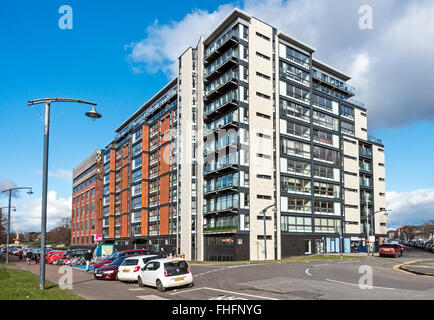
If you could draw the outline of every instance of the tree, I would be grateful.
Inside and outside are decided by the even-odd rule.
[[[0,209],[0,243],[6,243],[7,239],[7,215],[3,213],[2,209]]]

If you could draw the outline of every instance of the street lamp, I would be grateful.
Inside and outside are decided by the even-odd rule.
[[[94,120],[102,117],[95,109],[96,103],[82,100],[63,98],[43,98],[45,99],[40,99],[28,101],[28,106],[45,103],[44,136],[44,144],[43,167],[42,201],[41,238],[41,249],[40,284],[40,288],[41,290],[45,289],[45,241],[46,231],[47,209],[47,193],[48,171],[48,161],[49,139],[50,108],[50,104],[53,102],[71,102],[87,104],[94,106],[90,111],[84,114]]]
[[[368,213],[367,219],[367,223],[368,221],[369,218],[369,223],[366,224],[369,226],[370,225],[369,231],[367,234],[368,238],[370,236],[375,236],[373,221],[373,217],[374,217],[376,213],[384,212],[384,213],[386,216],[387,217],[392,210],[391,209],[385,210],[387,209],[384,209],[374,212],[371,214],[369,214],[369,207],[367,207]],[[373,249],[371,255],[374,256],[374,251]],[[368,255],[370,254],[368,251]]]
[[[269,206],[268,206],[261,211],[260,214],[263,214],[264,224],[264,252],[265,262],[267,259],[267,249],[266,242],[267,238],[266,233],[266,213],[269,208],[273,207],[273,211],[275,211],[277,210],[274,204]]]
[[[12,191],[21,189],[25,189],[29,190],[26,192],[30,195],[33,194],[32,189],[33,188],[27,187],[16,187],[8,189],[1,191],[4,192],[9,192],[9,196],[8,209],[8,220],[7,231],[6,256],[6,263],[10,262],[9,261],[8,257],[9,255],[9,244],[10,238],[9,240],[10,228],[10,224],[11,204],[11,199]]]

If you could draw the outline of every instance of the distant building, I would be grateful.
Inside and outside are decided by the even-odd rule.
[[[101,222],[102,182],[102,177],[101,173],[103,168],[102,155],[103,150],[97,150],[73,170],[73,188],[72,203],[71,226],[71,246],[92,246],[95,242],[95,235],[101,234]],[[63,221],[66,225],[69,221]]]

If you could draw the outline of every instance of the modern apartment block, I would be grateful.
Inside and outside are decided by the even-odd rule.
[[[202,260],[260,260],[273,259],[312,253],[350,251],[350,245],[364,243],[369,228],[378,237],[386,237],[384,147],[380,140],[369,137],[367,131],[367,109],[353,98],[357,90],[346,83],[350,76],[314,58],[315,49],[279,31],[273,27],[239,10],[234,10],[211,34],[200,39],[196,48],[189,48],[178,59],[178,76],[116,129],[116,136],[104,151],[102,222],[104,241],[127,247],[154,246],[175,247],[189,259]]]
[[[101,213],[102,209],[101,205],[102,193],[102,158],[104,150],[97,150],[73,170],[73,185],[72,204],[71,227],[71,246],[94,246],[95,242],[95,235],[101,234]]]

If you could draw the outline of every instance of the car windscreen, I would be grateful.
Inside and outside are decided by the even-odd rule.
[[[137,259],[127,259],[122,262],[122,266],[136,266],[138,264],[139,260]]]
[[[145,264],[150,261],[156,259],[160,258],[157,256],[150,256],[148,257],[142,259],[142,260]]]
[[[119,258],[115,260],[111,263],[109,264],[112,265],[116,265],[118,266],[122,264],[122,262],[127,258],[125,257],[119,257]]]
[[[188,273],[187,268],[188,268],[188,264],[184,261],[174,261],[170,262],[164,263],[164,267],[167,272],[168,276],[174,276],[178,275],[187,274]]]

